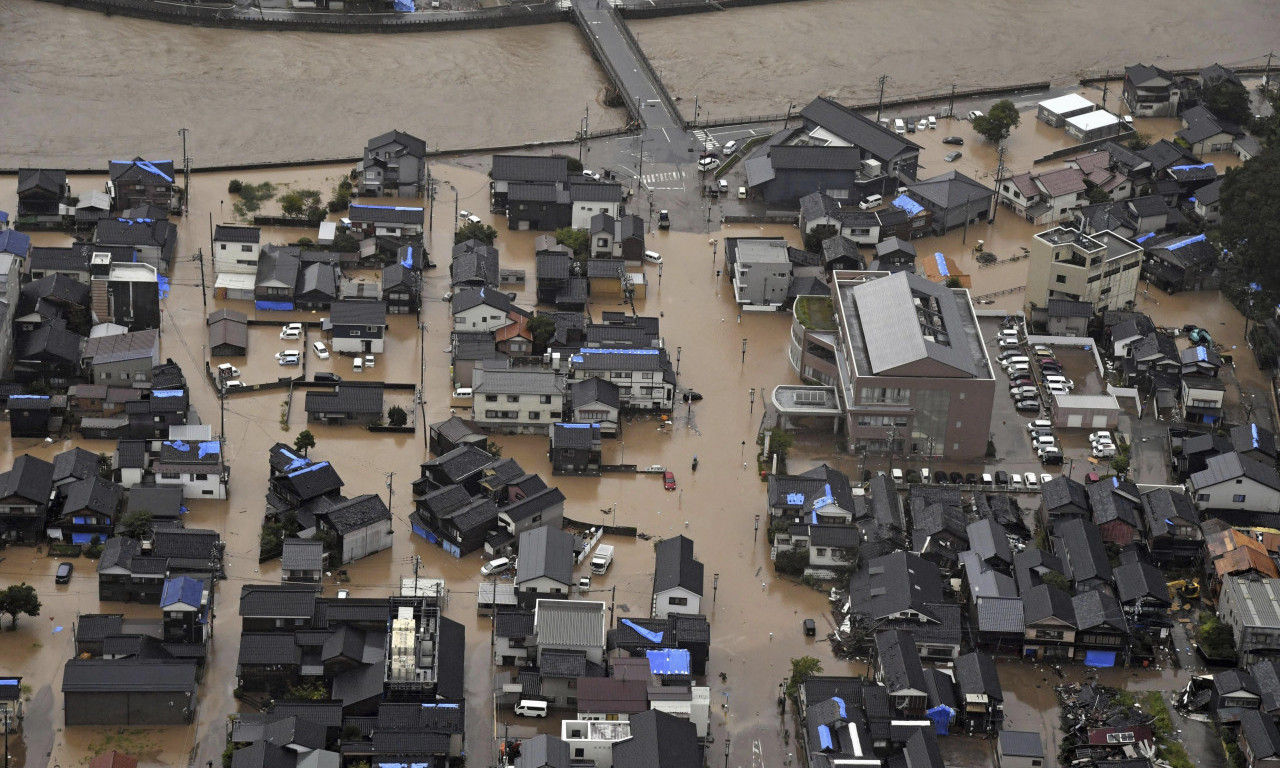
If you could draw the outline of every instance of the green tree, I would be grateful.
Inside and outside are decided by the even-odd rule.
[[[570,227],[562,227],[555,231],[556,242],[572,249],[576,258],[583,259],[589,255],[590,241],[590,236],[588,232]]]
[[[528,321],[527,327],[531,334],[535,353],[541,353],[554,336],[556,327],[555,319],[546,315],[538,315]]]
[[[323,217],[324,211],[321,205],[321,195],[317,190],[304,189],[287,192],[279,197],[282,212],[287,217],[312,219],[317,220]]]
[[[238,179],[231,179],[228,185],[228,194],[240,194],[243,188],[243,182]]]
[[[786,694],[793,698],[797,695],[800,687],[809,679],[823,671],[822,663],[816,658],[808,656],[791,659],[791,674],[786,687]]]
[[[1224,78],[1216,80],[1201,88],[1200,100],[1202,105],[1216,116],[1242,126],[1248,125],[1253,117],[1249,93],[1242,84]]]
[[[1111,195],[1102,188],[1097,186],[1089,188],[1086,194],[1087,199],[1090,204],[1098,204],[1112,201]]]
[[[407,414],[404,408],[397,405],[392,405],[388,412],[388,421],[391,427],[404,427],[407,423]]]
[[[957,276],[953,275],[947,277],[945,284],[947,288],[962,288],[962,280]]]
[[[584,168],[583,163],[576,157],[563,154],[556,154],[551,156],[567,160],[568,172],[572,175],[576,175],[581,174]]]
[[[143,539],[149,537],[153,528],[153,517],[151,512],[147,510],[136,510],[125,515],[120,524],[120,533],[134,539]]]
[[[825,240],[838,234],[837,228],[833,225],[820,225],[813,228],[809,233],[805,234],[803,242],[805,250],[814,253],[822,253],[822,245]]]
[[[352,235],[346,232],[335,235],[332,245],[333,250],[340,252],[351,253],[359,250],[359,241]]]
[[[294,441],[295,450],[302,452],[303,456],[307,456],[309,449],[315,447],[316,443],[313,433],[308,430],[304,429],[296,437]]]
[[[1223,247],[1231,252],[1240,273],[1251,276],[1251,281],[1261,284],[1263,305],[1274,306],[1280,293],[1280,260],[1273,258],[1280,250],[1280,185],[1274,181],[1280,177],[1280,143],[1266,149],[1237,169],[1228,171],[1223,181],[1220,200],[1222,213],[1221,232]]]
[[[495,458],[500,458],[502,454],[502,449],[500,445],[491,440],[487,440],[483,449],[488,453]]]
[[[33,617],[39,616],[41,603],[34,588],[24,582],[17,585],[11,585],[0,593],[0,613],[7,614],[11,617],[10,629],[16,629],[19,615],[23,614]]]
[[[328,699],[328,692],[323,680],[319,679],[312,681],[289,686],[287,690],[286,699],[320,701]]]
[[[455,245],[471,239],[475,239],[488,245],[492,245],[498,236],[497,230],[491,226],[480,222],[473,222],[469,221],[456,230],[454,238]]]
[[[1048,584],[1070,595],[1075,595],[1075,590],[1074,585],[1072,581],[1063,575],[1055,571],[1046,571],[1041,578],[1043,583]]]
[[[771,453],[775,453],[784,458],[788,455],[789,451],[794,445],[794,436],[789,432],[779,429],[774,429],[771,433],[769,445],[769,449]]]
[[[1152,143],[1152,138],[1151,134],[1143,132],[1135,132],[1127,143],[1130,150],[1137,151],[1150,147]]]
[[[973,120],[973,127],[975,131],[993,143],[999,143],[1008,137],[1012,129],[1020,124],[1020,116],[1015,105],[1008,98],[994,103],[986,114]]]

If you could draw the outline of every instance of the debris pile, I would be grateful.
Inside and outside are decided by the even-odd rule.
[[[1055,686],[1061,713],[1060,729],[1065,734],[1060,746],[1059,763],[1077,768],[1104,765],[1111,760],[1147,758],[1155,766],[1166,765],[1156,759],[1157,747],[1153,716],[1143,711],[1141,706],[1129,692],[1092,683],[1070,683]]]

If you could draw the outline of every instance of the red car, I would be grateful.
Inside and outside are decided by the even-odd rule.
[[[663,478],[664,489],[668,491],[672,491],[676,490],[676,483],[674,473],[670,471],[666,471]]]

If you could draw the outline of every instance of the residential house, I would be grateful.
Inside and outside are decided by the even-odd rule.
[[[807,559],[804,571],[805,575],[821,579],[835,578],[840,574],[848,571],[852,563],[858,562],[864,535],[858,526],[799,523],[794,523],[789,526],[785,535],[780,533],[775,536],[776,550],[794,549],[807,552]]]
[[[74,224],[77,229],[89,229],[95,227],[98,222],[111,216],[112,204],[111,197],[105,191],[97,190],[90,190],[79,196],[74,208]],[[167,218],[167,212],[162,216],[156,218]],[[126,217],[133,217],[131,213],[127,213]]]
[[[1273,514],[1280,511],[1280,476],[1273,467],[1233,452],[1207,458],[1206,469],[1190,476],[1190,484],[1196,507],[1201,511],[1212,510],[1220,514],[1224,512]]]
[[[1126,653],[1129,640],[1129,628],[1119,601],[1109,593],[1101,590],[1091,589],[1076,594],[1072,599],[1072,608],[1075,618],[1077,657],[1084,659],[1088,666],[1113,666],[1124,661],[1116,655]]]
[[[635,263],[642,262],[645,250],[645,220],[635,214],[627,214],[616,218],[606,212],[596,213],[591,219],[588,231],[591,245],[589,251],[591,258],[620,259]]]
[[[507,208],[508,193],[511,185],[521,183],[551,185],[556,183],[569,181],[568,158],[561,156],[544,156],[506,155],[498,154],[493,156],[490,174],[491,206],[492,210],[503,210]]]
[[[534,611],[530,609],[500,606],[495,609],[493,634],[494,642],[493,659],[496,666],[525,666],[529,658],[530,651],[536,648],[534,641]]]
[[[1261,462],[1274,464],[1280,455],[1275,433],[1258,426],[1254,421],[1246,424],[1238,425],[1230,428],[1228,433],[1231,444],[1236,452],[1243,456],[1256,459]],[[1221,358],[1212,353],[1207,360],[1221,362]]]
[[[260,237],[260,229],[256,227],[218,225],[214,227],[213,244],[213,264],[215,273],[246,274],[257,275],[261,248]]]
[[[1128,345],[1123,363],[1123,372],[1132,385],[1139,377],[1149,373],[1153,378],[1159,374],[1167,374],[1177,377],[1181,371],[1181,354],[1173,337],[1169,334],[1162,331],[1154,331]]]
[[[1220,724],[1239,723],[1241,713],[1246,710],[1258,710],[1261,702],[1261,691],[1257,682],[1249,672],[1243,669],[1226,669],[1212,675],[1212,687],[1210,691],[1209,709]]]
[[[81,354],[84,367],[92,383],[131,385],[135,382],[149,382],[153,368],[161,363],[159,349],[159,329],[149,329],[136,332],[92,337],[86,340]]]
[[[168,220],[107,218],[99,221],[95,229],[93,242],[97,246],[118,246],[131,248],[135,256],[134,261],[149,265],[159,272],[167,274],[176,252],[178,235],[176,225]]]
[[[951,573],[956,567],[959,553],[969,548],[967,529],[968,521],[965,512],[960,506],[942,503],[922,503],[912,506],[912,545],[911,550],[925,559],[937,564],[944,573]]]
[[[7,255],[16,257],[21,260],[29,257],[31,249],[30,236],[22,232],[0,226],[0,255]]]
[[[114,534],[124,496],[124,489],[112,482],[95,475],[73,481],[58,487],[56,504],[58,511],[49,524],[48,532],[51,539],[80,544],[103,543]]]
[[[419,198],[423,196],[425,185],[427,147],[425,141],[407,133],[393,130],[370,139],[365,147],[359,173],[360,180],[359,191],[361,195]]]
[[[53,397],[46,395],[15,394],[9,396],[7,404],[11,438],[50,438],[52,430],[56,404]],[[63,410],[65,409],[65,397],[57,398],[64,403]]]
[[[337,264],[306,260],[304,251],[304,258],[301,264],[294,291],[294,308],[298,310],[317,310],[328,309],[338,298],[341,272]]]
[[[576,683],[579,677],[604,677],[604,658],[607,632],[605,603],[577,600],[538,599],[534,608],[534,632],[536,639],[536,659],[541,697],[555,707],[577,708]]]
[[[42,325],[61,320],[79,335],[87,335],[92,321],[90,310],[91,303],[89,286],[61,274],[55,274],[23,284],[18,292],[16,307],[14,309],[14,321],[17,329],[24,333],[36,330]]]
[[[859,244],[853,240],[843,235],[835,235],[822,240],[822,260],[824,268],[828,274],[835,270],[864,270],[867,265],[859,249]]]
[[[402,206],[384,206],[353,204],[349,207],[347,219],[351,230],[366,238],[376,236],[405,237],[420,237],[424,231],[425,216],[424,209],[420,207]]]
[[[915,641],[911,633],[905,630],[886,630],[875,633],[875,680],[886,687],[894,707],[900,716],[907,718],[922,718],[928,706],[928,688]]]
[[[1220,194],[1223,180],[1218,179],[1198,189],[1195,194],[1190,200],[1193,204],[1193,209],[1197,217],[1208,227],[1213,227],[1221,224]]]
[[[1089,323],[1094,314],[1093,307],[1090,302],[1066,299],[1054,298],[1048,300],[1046,329],[1049,335],[1086,337]]]
[[[12,374],[15,381],[29,383],[41,381],[52,387],[68,386],[79,377],[81,347],[84,341],[83,337],[67,329],[64,321],[58,320],[41,326],[35,330],[19,337],[14,348]],[[43,433],[30,435],[44,437]],[[10,408],[15,405],[11,397]]]
[[[221,575],[224,544],[215,530],[156,527],[146,550],[138,540],[121,535],[107,539],[97,566],[100,601],[138,602],[158,605],[163,595],[166,578],[187,575],[202,579]]]
[[[1231,627],[1234,635],[1237,655],[1241,664],[1250,664],[1280,653],[1280,593],[1280,579],[1248,576],[1228,576],[1223,581],[1218,612],[1220,618]]]
[[[477,288],[488,287],[496,290],[500,284],[500,267],[498,248],[474,239],[470,239],[453,246],[450,267],[450,283],[452,287],[468,286]]]
[[[182,487],[184,499],[226,499],[229,468],[223,460],[221,442],[212,438],[212,427],[208,425],[170,428],[170,439],[162,442],[157,456],[153,459],[151,469],[157,484]]]
[[[121,211],[148,204],[154,205],[166,211],[172,210],[180,201],[180,194],[174,187],[174,161],[147,161],[139,156],[130,161],[110,161],[109,166],[109,180],[106,188],[112,198],[115,209]]]
[[[375,382],[343,382],[328,390],[311,390],[307,392],[304,404],[308,422],[338,425],[352,424],[367,425],[381,421],[384,415],[383,384]]]
[[[617,649],[633,658],[647,657],[648,651],[678,649],[689,653],[689,671],[696,676],[704,676],[710,653],[711,634],[710,625],[705,616],[672,613],[663,618],[637,619],[620,619],[611,639]],[[619,677],[621,655],[615,662],[615,677]]]
[[[151,515],[153,527],[181,527],[180,519],[186,510],[180,488],[169,486],[151,486],[135,485],[127,488],[127,496],[122,517],[141,512]]]
[[[66,726],[87,725],[138,726],[171,725],[188,725],[194,721],[197,681],[197,664],[192,660],[131,658],[127,659],[70,659],[64,666],[61,689],[64,697],[64,713]]]
[[[511,323],[510,313],[531,317],[531,313],[516,306],[508,294],[487,288],[467,288],[456,290],[450,302],[453,316],[453,328],[454,332],[469,331],[494,332]]]
[[[385,267],[382,272],[381,299],[386,306],[388,314],[413,314],[419,311],[421,303],[421,278],[420,273],[401,264],[393,264]]]
[[[935,235],[941,235],[954,228],[981,221],[986,221],[990,218],[995,191],[957,171],[949,172],[912,183],[906,187],[905,194],[931,214],[930,231]]]
[[[982,733],[993,733],[1001,730],[1004,721],[1003,692],[995,660],[985,653],[971,652],[956,657],[954,670],[960,705],[958,714],[967,734]]]
[[[596,348],[583,348],[568,355],[568,383],[596,377],[608,380],[618,386],[620,407],[624,411],[669,411],[674,407],[675,391],[675,375],[666,349]]]
[[[941,572],[936,565],[909,552],[896,551],[867,561],[850,579],[848,607],[850,623],[859,626],[910,630],[917,645],[920,656],[932,660],[950,661],[959,654],[962,619],[960,606],[943,600]]]
[[[1182,95],[1181,83],[1173,74],[1154,66],[1140,64],[1132,66],[1126,66],[1122,97],[1131,114],[1140,117],[1171,117],[1179,114],[1179,105]]]
[[[612,767],[617,768],[700,768],[705,764],[704,749],[699,743],[695,725],[687,720],[655,710],[635,714],[628,722],[630,736],[614,743],[612,750]]]
[[[602,212],[616,217],[622,212],[622,186],[612,181],[595,182],[583,179],[551,182],[508,182],[505,199],[508,228],[512,230],[531,230],[552,231],[565,227],[588,230],[592,216]]]
[[[543,246],[536,252],[536,295],[538,304],[549,304],[568,309],[585,302],[585,285],[580,301],[574,286],[581,285],[581,278],[574,276],[573,252],[565,246],[555,246],[551,248]]]
[[[1175,293],[1186,290],[1192,291],[1206,289],[1217,265],[1217,250],[1203,234],[1194,236],[1178,235],[1144,241],[1145,254],[1142,275],[1151,284],[1168,293]]]
[[[1056,128],[1062,128],[1068,118],[1094,111],[1099,107],[1078,93],[1071,93],[1062,96],[1038,102],[1036,118]]]
[[[317,584],[321,582],[325,567],[324,545],[320,541],[293,538],[284,540],[281,562],[281,578],[282,582],[312,583]]]
[[[54,465],[42,459],[23,453],[14,459],[10,469],[0,474],[0,539],[7,543],[38,543],[44,541],[49,507],[52,500]]]
[[[1180,354],[1182,368],[1181,373],[1185,376],[1195,376],[1216,378],[1223,362],[1221,356],[1214,350],[1204,346],[1196,345],[1182,350]],[[1245,429],[1249,429],[1246,424]]]
[[[507,359],[496,350],[495,332],[491,331],[454,331],[451,335],[452,384],[458,388],[468,388],[472,387],[474,369],[477,364],[487,361],[499,361]]]
[[[377,494],[365,494],[342,502],[316,513],[318,528],[323,533],[331,531],[337,536],[336,560],[344,565],[392,546],[392,516],[384,501]]]
[[[1068,135],[1083,143],[1087,143],[1099,141],[1118,135],[1124,131],[1124,124],[1120,117],[1105,110],[1097,110],[1067,118],[1065,122],[1065,130]]]
[[[1137,487],[1128,481],[1120,481],[1117,477],[1108,481],[1092,483],[1086,486],[1093,522],[1097,527],[1103,542],[1112,544],[1122,548],[1141,539],[1143,531],[1143,519],[1139,511],[1141,496]]]
[[[1025,634],[1023,654],[1038,659],[1073,659],[1076,629],[1076,622],[1072,598],[1060,589],[1049,584],[1040,584],[1022,593],[1025,624]]]
[[[725,242],[726,265],[729,271],[728,277],[733,284],[737,303],[744,307],[779,307],[784,303],[792,277],[792,270],[786,241],[781,238],[727,238]]]
[[[1054,525],[1051,538],[1054,552],[1061,560],[1064,575],[1070,579],[1077,589],[1096,589],[1112,583],[1112,572],[1101,531],[1097,525],[1084,519],[1075,518],[1057,521]]]
[[[1211,153],[1232,151],[1233,142],[1244,135],[1244,131],[1238,126],[1217,116],[1203,105],[1196,105],[1182,112],[1180,116],[1184,128],[1176,133],[1176,137],[1189,145],[1191,153],[1199,157]]]
[[[1166,488],[1160,488],[1142,494],[1141,504],[1147,531],[1146,544],[1152,560],[1159,565],[1179,564],[1197,561],[1202,557],[1204,541],[1200,526],[1201,517],[1191,500],[1184,492],[1175,492]]]
[[[17,191],[17,222],[35,225],[56,225],[62,223],[63,205],[70,205],[71,191],[65,170],[49,169],[21,168],[18,172]]]
[[[487,436],[475,422],[461,418],[455,415],[444,421],[431,424],[429,428],[429,447],[430,453],[440,456],[445,454],[464,444],[471,444],[483,450],[488,440]]]
[[[164,366],[159,366],[152,372],[152,390],[144,399],[125,401],[125,411],[128,421],[128,437],[136,439],[162,439],[168,437],[172,427],[185,425],[190,411],[190,403],[186,389],[159,388],[156,371]]]
[[[693,554],[694,544],[692,540],[681,535],[659,541],[655,546],[655,561],[651,618],[660,618],[672,614],[699,614],[704,588],[704,577],[703,564],[695,559]]]
[[[1087,202],[1085,174],[1077,168],[1066,167],[1061,169],[1034,174],[1028,171],[1002,180],[998,192],[998,201],[1037,226],[1071,220],[1075,216],[1075,212]]]
[[[369,353],[384,353],[384,340],[387,324],[386,318],[387,306],[383,301],[337,301],[330,308],[329,328],[332,334],[331,348],[334,352]]]
[[[977,551],[971,550],[959,554],[962,582],[962,595],[967,593],[968,615],[976,633],[973,639],[976,648],[996,654],[1020,653],[1025,632],[1022,602],[1014,579],[981,557]]]
[[[865,497],[855,497],[848,477],[842,472],[824,464],[798,475],[769,474],[767,478],[767,507],[770,519],[782,517],[794,521],[805,520],[815,524],[849,524],[866,515]],[[881,513],[896,522],[896,526],[900,531],[902,527],[901,501],[894,488],[892,494],[883,499],[889,508]],[[881,496],[873,491],[873,496]]]
[[[1091,236],[1069,227],[1056,227],[1034,235],[1031,242],[1026,299],[1040,306],[1047,306],[1050,299],[1059,298],[1088,302],[1098,309],[1122,309],[1136,299],[1142,256],[1142,248],[1112,232],[1104,232]]]
[[[969,294],[962,289],[951,289],[905,271],[894,274],[836,272],[833,277],[833,300],[840,332],[837,355],[851,449],[860,453],[916,452],[949,457],[982,456],[986,451],[989,417],[995,392],[995,377],[988,359],[973,352],[984,348]]]
[[[494,332],[495,347],[498,353],[509,358],[531,357],[533,350],[533,334],[529,327],[529,318],[521,314],[512,313],[508,316],[512,322]]]
[[[1280,731],[1277,727],[1273,718],[1256,711],[1245,711],[1240,716],[1240,729],[1237,744],[1246,763],[1251,768],[1277,768],[1280,764]]]
[[[1090,236],[1107,230],[1136,242],[1136,238],[1142,237],[1145,244],[1148,234],[1170,231],[1186,222],[1186,218],[1175,208],[1170,207],[1160,195],[1151,194],[1142,196],[1085,206],[1077,211],[1073,223],[1076,228]],[[1094,154],[1105,155],[1102,151]]]
[[[578,706],[577,719],[584,721],[628,722],[631,716],[647,711],[650,707],[647,692],[647,680],[639,679],[624,679],[616,677],[602,678],[589,678],[581,678],[578,683]]]
[[[567,598],[573,582],[574,552],[574,536],[565,531],[545,525],[522,532],[519,537],[519,554],[515,579],[517,597],[522,607],[532,608],[537,601],[544,598],[557,599]]]
[[[917,255],[915,247],[908,242],[896,237],[889,237],[875,245],[875,259],[874,263],[879,269],[891,272],[904,271],[915,272],[915,262]]]
[[[586,476],[599,476],[602,461],[601,428],[596,424],[582,424],[557,422],[551,426],[549,451],[553,475],[568,474]]]
[[[270,303],[260,308],[275,309],[293,309],[293,301],[301,263],[299,257],[287,247],[269,245],[261,249],[255,279],[254,297],[256,301]]]
[[[1183,408],[1183,420],[1189,423],[1203,423],[1212,424],[1217,423],[1223,418],[1223,407],[1226,387],[1225,382],[1216,378],[1202,376],[1184,375],[1181,381],[1181,401]]]
[[[247,316],[242,313],[228,309],[219,309],[209,315],[207,322],[208,328],[210,357],[242,357],[247,354],[248,338]]]
[[[1032,731],[1023,731],[1001,730],[998,735],[998,741],[996,751],[998,768],[1039,768],[1044,765],[1045,756],[1040,733]]]
[[[619,386],[611,381],[595,376],[571,382],[568,384],[565,411],[573,423],[599,426],[600,436],[616,437],[619,433],[619,413],[621,402]]]
[[[563,378],[557,371],[534,368],[510,368],[499,361],[494,363],[478,363],[473,372],[473,419],[485,430],[509,433],[549,434],[552,426],[563,418],[566,386]]]

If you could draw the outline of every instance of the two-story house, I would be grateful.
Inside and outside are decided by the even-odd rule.
[[[64,205],[69,206],[71,198],[71,191],[65,170],[53,169],[21,168],[18,172],[17,195],[17,222],[35,225],[61,224]]]
[[[148,204],[156,206],[166,211],[171,211],[180,200],[175,193],[173,161],[149,161],[137,157],[130,161],[109,161],[107,191],[112,197],[114,209],[118,212]]]
[[[1002,181],[998,190],[998,201],[1032,223],[1039,225],[1056,223],[1070,220],[1078,209],[1087,203],[1085,174],[1077,168],[1069,167],[1035,174],[1028,172],[1014,175]]]
[[[213,243],[213,255],[215,272],[220,275],[224,273],[256,275],[261,251],[260,229],[256,227],[217,225],[214,230]]]
[[[655,546],[655,561],[651,617],[659,618],[672,614],[699,614],[704,587],[704,565],[693,557],[694,542],[682,535],[659,541]]]
[[[334,560],[346,564],[391,547],[393,538],[391,513],[380,496],[373,494],[365,494],[340,502],[324,510],[317,510],[315,514],[318,529],[322,535],[330,531],[335,535],[337,543]]]
[[[1086,486],[1093,522],[1097,526],[1103,541],[1123,548],[1141,538],[1143,530],[1143,520],[1139,510],[1141,498],[1138,488],[1130,482],[1112,478],[1110,482],[1096,482]]]
[[[43,541],[46,535],[46,522],[52,495],[53,464],[28,454],[24,454],[14,458],[11,469],[0,474],[0,539],[10,543],[35,543]]]
[[[567,423],[557,422],[551,426],[549,452],[553,474],[568,474],[590,476],[599,476],[602,459],[602,441],[601,429],[598,424],[584,423]]]
[[[1136,298],[1142,259],[1142,247],[1110,231],[1088,236],[1071,227],[1058,227],[1036,234],[1031,241],[1026,297],[1038,306],[1047,306],[1049,299],[1062,298],[1088,302],[1098,309],[1122,309]]]
[[[1223,622],[1232,628],[1238,658],[1241,664],[1249,664],[1280,654],[1280,616],[1274,608],[1280,601],[1280,579],[1259,577],[1255,575],[1229,576],[1223,580],[1218,613]]]
[[[622,410],[670,411],[674,405],[675,393],[675,374],[666,350],[655,349],[582,348],[568,356],[570,382],[595,377],[605,379],[618,386],[620,406]]]
[[[536,601],[534,609],[534,632],[536,647],[535,659],[540,679],[540,696],[554,707],[577,708],[576,682],[579,677],[603,677],[607,634],[606,607],[602,602],[575,600],[541,599]]]
[[[366,144],[360,169],[360,181],[359,190],[361,195],[403,197],[415,198],[422,197],[425,183],[427,147],[425,141],[407,133],[393,130],[370,139]]]
[[[1022,593],[1025,628],[1023,654],[1038,659],[1073,659],[1076,631],[1076,622],[1072,598],[1061,590],[1049,584],[1040,584]]]
[[[1195,505],[1201,511],[1210,510],[1239,516],[1254,513],[1274,514],[1280,511],[1280,476],[1273,467],[1234,452],[1209,457],[1206,461],[1206,469],[1191,475],[1189,482]]]
[[[382,302],[386,304],[388,314],[412,314],[418,312],[421,304],[421,277],[418,272],[401,264],[392,264],[383,268],[381,285],[382,293]]]
[[[306,394],[304,406],[308,422],[337,425],[352,424],[366,425],[375,423],[382,419],[384,412],[383,406],[384,388],[380,382],[343,382],[336,385],[330,390],[309,390]]]
[[[590,253],[593,258],[614,259],[622,259],[632,262],[642,262],[645,250],[645,221],[635,214],[627,214],[616,218],[606,212],[596,213],[591,219],[588,233],[590,237]]]
[[[58,489],[58,516],[49,523],[49,537],[75,544],[91,544],[95,539],[100,543],[105,542],[114,532],[124,497],[124,489],[109,480],[105,480],[95,475],[64,484]]]
[[[957,656],[954,668],[959,708],[958,715],[968,734],[993,733],[1001,730],[1004,721],[1003,692],[995,659],[986,653],[971,652]]]
[[[1139,64],[1126,67],[1122,95],[1123,100],[1131,113],[1139,117],[1171,117],[1178,115],[1182,92],[1180,80],[1172,74],[1156,66]]]
[[[575,423],[598,425],[602,436],[615,437],[619,431],[620,390],[617,384],[599,377],[592,376],[584,379],[568,382],[566,408],[570,420]]]
[[[1203,234],[1190,236],[1178,235],[1144,240],[1145,257],[1142,272],[1143,277],[1153,285],[1168,293],[1201,290],[1207,286],[1217,264],[1218,251]]]
[[[221,441],[213,439],[211,425],[192,425],[170,428],[170,439],[162,442],[158,453],[153,460],[151,469],[157,485],[166,485],[182,487],[184,499],[226,499],[226,484],[229,468],[223,461]]]
[[[915,641],[911,633],[905,630],[886,630],[875,633],[875,679],[886,687],[894,708],[900,716],[907,718],[922,718],[928,705],[928,686]]]
[[[421,237],[425,221],[424,209],[420,207],[402,206],[383,206],[352,204],[349,208],[347,220],[351,229],[364,237],[384,236],[399,237]]]
[[[515,433],[549,434],[552,425],[562,419],[565,406],[566,383],[557,371],[537,368],[509,368],[502,361],[478,363],[473,372],[473,417],[477,424],[488,430]]]
[[[522,607],[532,608],[539,599],[566,599],[573,581],[574,553],[574,535],[560,529],[542,526],[523,532],[519,537],[519,554],[515,579],[516,595]]]
[[[161,362],[159,348],[159,329],[148,329],[136,332],[92,337],[86,340],[81,354],[84,367],[92,383],[111,385],[133,386],[134,382],[149,382],[153,368]]]
[[[386,317],[387,305],[381,301],[339,301],[332,304],[328,324],[332,334],[332,348],[335,352],[368,353],[381,354],[384,350],[384,337],[387,325]]]
[[[737,303],[745,307],[779,307],[785,302],[792,277],[792,266],[788,253],[788,245],[783,238],[728,238],[725,242],[726,264],[729,270],[729,278],[733,284]]]
[[[1076,658],[1082,658],[1089,666],[1108,666],[1124,661],[1129,639],[1129,628],[1119,601],[1109,593],[1101,590],[1086,590],[1075,595],[1072,599],[1072,608],[1075,618],[1075,628]]]
[[[107,218],[99,221],[94,231],[94,244],[100,246],[115,246],[131,248],[135,257],[134,261],[149,265],[162,274],[167,274],[176,254],[178,235],[176,225],[166,220],[114,218]]]
[[[467,287],[455,291],[451,301],[451,307],[453,318],[453,328],[454,332],[471,331],[493,332],[505,327],[512,322],[509,316],[512,312],[525,317],[531,317],[531,313],[516,306],[509,295],[487,287]]]

